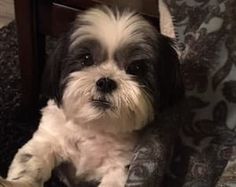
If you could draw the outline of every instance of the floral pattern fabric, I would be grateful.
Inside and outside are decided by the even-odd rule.
[[[144,139],[137,148],[135,157],[130,168],[127,186],[131,187],[144,186],[155,186],[173,187],[177,186],[192,187],[211,187],[209,186],[227,187],[236,186],[236,132],[235,134],[236,126],[236,0],[164,0],[173,16],[176,31],[178,47],[181,53],[181,68],[186,89],[186,100],[174,115],[169,115],[169,119],[159,122],[160,126],[157,131],[155,127],[151,127],[144,135]],[[181,123],[181,126],[178,138],[175,128],[166,128],[166,123],[171,124]],[[171,161],[167,156],[170,152],[173,155]],[[171,146],[174,141],[175,147]]]

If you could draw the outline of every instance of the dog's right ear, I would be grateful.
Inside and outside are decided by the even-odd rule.
[[[61,77],[62,69],[64,65],[67,54],[68,48],[68,37],[64,36],[58,40],[56,47],[53,51],[52,54],[50,54],[45,66],[42,79],[42,85],[41,87],[43,96],[47,99],[54,99],[58,105],[61,103],[62,94],[61,83]]]
[[[160,109],[162,110],[166,108],[170,107],[176,104],[180,101],[185,97],[185,89],[184,85],[180,68],[180,64],[178,55],[175,48],[175,42],[170,38],[166,36],[160,34],[158,39],[159,43],[159,61],[157,65],[158,86],[160,93],[159,98],[160,96],[159,101]]]

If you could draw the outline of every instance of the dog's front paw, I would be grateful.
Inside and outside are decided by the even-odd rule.
[[[0,178],[0,187],[13,187],[12,183],[6,180],[1,177]]]
[[[126,185],[120,182],[105,182],[107,183],[102,183],[97,187],[123,187]]]
[[[5,179],[4,180],[1,176],[0,178],[0,187],[34,187],[32,185],[21,182],[13,181],[9,181]]]

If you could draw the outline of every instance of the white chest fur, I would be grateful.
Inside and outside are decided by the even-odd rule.
[[[67,162],[71,163],[75,170],[73,174],[76,178],[84,178],[88,180],[97,180],[101,179],[104,174],[115,167],[117,167],[129,165],[137,138],[137,134],[133,132],[131,133],[118,133],[116,134],[98,130],[90,126],[86,126],[79,124],[75,124],[74,122],[66,120],[62,110],[58,108],[54,103],[49,104],[43,111],[43,117],[38,131],[36,135],[44,136],[44,138],[51,139],[52,145],[53,143],[53,148],[60,163]]]
[[[110,134],[101,133],[101,134],[96,133],[89,131],[85,132],[81,132],[78,136],[74,137],[67,137],[64,142],[64,145],[62,146],[63,152],[62,157],[63,155],[64,160],[69,161],[72,163],[76,170],[76,176],[83,176],[87,178],[85,179],[92,180],[100,178],[113,167],[124,165],[128,165],[131,159],[132,154],[134,146],[136,141],[134,136],[125,136],[120,135],[115,137]]]

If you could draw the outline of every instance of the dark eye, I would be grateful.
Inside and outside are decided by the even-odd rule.
[[[87,53],[80,56],[80,61],[83,66],[90,66],[94,64],[93,58],[91,54],[89,53]]]
[[[129,65],[127,68],[127,70],[126,70],[128,74],[137,75],[137,76],[141,76],[145,75],[147,70],[147,66],[145,60],[138,60],[136,61],[135,61],[130,64]]]

